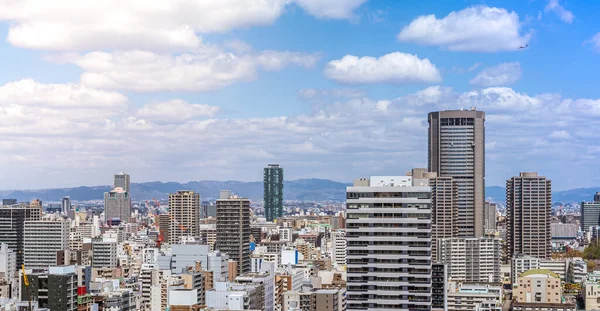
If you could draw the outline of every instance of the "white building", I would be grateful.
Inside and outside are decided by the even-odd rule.
[[[70,222],[69,220],[58,218],[60,219],[50,219],[31,221],[25,221],[24,230],[24,263],[27,268],[46,268],[46,267],[63,265],[66,263],[64,259],[68,260]],[[63,261],[58,263],[58,251],[66,252],[62,255]]]
[[[467,310],[478,311],[502,311],[502,287],[490,285],[468,284],[463,285],[457,288],[455,283],[451,282],[449,286],[450,287],[447,298],[447,311],[463,311]]]
[[[447,265],[449,278],[453,281],[474,282],[484,282],[489,283],[502,281],[501,272],[501,240],[496,238],[448,238],[438,240],[438,261]]]
[[[194,267],[196,261],[200,261],[203,269],[209,271],[213,272],[215,282],[216,281],[224,281],[228,279],[228,266],[229,256],[218,251],[210,251],[210,246],[206,245],[190,244],[172,244],[171,255],[159,256],[158,259],[160,270],[170,270],[173,274],[180,273],[188,267]]]
[[[97,268],[117,268],[117,244],[116,240],[106,240],[96,239],[92,241],[92,267]]]
[[[263,286],[258,284],[238,284],[226,282],[215,282],[213,289],[206,291],[206,306],[209,308],[213,308],[219,310],[263,310],[264,302]]]
[[[8,248],[8,244],[4,243],[0,243],[0,279],[8,283],[12,282],[12,281],[15,276],[15,271],[17,270],[16,263],[16,253]]]
[[[355,180],[354,186],[347,187],[347,224],[346,228],[347,248],[347,310],[399,310],[430,309],[431,305],[431,188],[426,186],[413,186],[411,176],[384,176]]]
[[[280,264],[283,266],[288,265],[294,265],[298,264],[300,254],[299,253],[296,247],[288,246],[287,246],[281,249],[281,260]]]
[[[346,235],[344,230],[338,230],[331,233],[331,256],[332,262],[340,266],[345,266],[346,264],[347,249]]]

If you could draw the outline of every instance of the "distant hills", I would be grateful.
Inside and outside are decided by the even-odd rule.
[[[201,194],[202,199],[214,199],[218,198],[220,190],[231,190],[237,195],[255,200],[263,200],[263,185],[261,181],[252,182],[230,181],[193,181],[188,183],[166,182],[131,183],[133,200],[147,200],[152,198],[163,199],[167,198],[168,194],[180,190],[195,190]],[[345,189],[349,184],[323,179],[300,179],[284,182],[284,195],[286,200],[296,200],[311,201],[332,200],[341,201],[345,200]],[[73,201],[103,200],[103,193],[110,190],[111,186],[94,186],[90,187],[80,186],[81,187],[37,190],[14,190],[0,191],[0,198],[14,198],[20,201],[27,201],[37,198],[43,201],[58,201],[64,196],[70,196]],[[595,193],[600,191],[600,187],[593,188],[580,188],[553,192],[553,201],[566,203],[586,201],[591,201]],[[491,197],[494,202],[504,203],[506,194],[504,187],[496,186],[486,187],[486,199]]]

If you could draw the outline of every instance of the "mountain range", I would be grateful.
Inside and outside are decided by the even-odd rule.
[[[167,198],[168,194],[180,190],[193,190],[199,192],[203,200],[217,199],[221,190],[230,190],[237,195],[260,201],[263,197],[263,183],[259,181],[250,182],[234,181],[212,181],[192,181],[187,183],[169,182],[157,182],[131,183],[131,193],[133,201],[142,200],[148,200],[152,198],[161,199]],[[345,200],[345,187],[351,184],[322,179],[301,179],[284,182],[284,200],[321,201],[328,200],[341,201]],[[0,198],[13,198],[19,201],[29,201],[33,199],[40,199],[44,201],[58,201],[64,196],[70,196],[73,201],[103,200],[103,193],[110,190],[111,186],[79,186],[81,187],[32,190],[0,190]],[[595,193],[600,191],[600,187],[593,188],[579,188],[553,192],[553,202],[568,203],[586,201],[591,201]],[[496,186],[486,187],[486,199],[491,198],[493,202],[504,203],[506,194],[504,187]]]

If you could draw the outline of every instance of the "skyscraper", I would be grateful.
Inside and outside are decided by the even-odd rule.
[[[216,219],[217,227],[217,236],[215,248],[228,255],[233,260],[237,262],[237,274],[240,275],[250,271],[250,200],[232,195],[230,191],[221,191],[220,198],[216,203],[217,209],[217,215]]]
[[[18,268],[24,263],[23,259],[24,253],[24,233],[25,221],[34,220],[40,220],[42,212],[40,208],[35,207],[33,208],[25,204],[15,205],[8,207],[0,207],[0,243],[5,243],[8,245],[9,249],[16,252],[17,266]]]
[[[347,249],[347,310],[431,310],[431,195],[429,186],[413,186],[411,176],[374,176],[369,179],[363,178],[355,181],[353,186],[347,188],[347,218],[346,227]]]
[[[595,194],[593,202],[581,202],[581,231],[589,231],[589,228],[593,226],[600,226],[600,192]]]
[[[176,191],[178,192],[169,194],[169,212],[173,219],[172,220],[169,225],[169,242],[172,244],[180,243],[180,237],[198,237],[200,233],[199,231],[200,219],[200,194],[193,191]]]
[[[269,164],[268,167],[264,168],[264,208],[265,216],[267,221],[273,221],[282,216],[283,212],[283,168],[276,164]]]
[[[495,230],[496,228],[496,216],[497,204],[492,202],[486,201],[484,205],[484,228],[486,231],[489,230]]]
[[[114,177],[114,187],[112,188],[123,188],[124,191],[129,193],[130,191],[130,175],[126,173],[122,172],[121,173],[115,174]]]
[[[507,181],[506,191],[507,217],[507,254],[509,259],[518,254],[528,255],[536,258],[545,259],[549,258],[551,254],[551,235],[550,231],[551,217],[551,181],[535,172],[521,172],[518,177],[513,177]]]
[[[66,196],[62,198],[61,203],[61,212],[66,215],[68,214],[69,210],[71,210],[71,206],[70,197],[68,196]]]
[[[129,190],[130,188],[130,176],[125,173],[114,174],[114,186],[112,190],[104,193],[104,221],[107,222],[114,219],[118,219],[122,222],[128,222],[131,215],[131,199]]]
[[[484,111],[468,110],[431,112],[428,116],[429,125],[428,168],[429,172],[437,172],[440,177],[452,177],[458,188],[458,215],[457,224],[459,237],[478,237],[484,235],[484,199],[485,177],[485,133],[484,129],[485,115]]]

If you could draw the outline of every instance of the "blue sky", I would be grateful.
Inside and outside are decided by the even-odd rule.
[[[315,177],[347,181],[359,176],[402,174],[413,167],[426,166],[427,111],[476,107],[486,112],[486,185],[500,185],[520,171],[538,171],[552,179],[555,189],[599,186],[600,178],[595,171],[600,155],[600,96],[597,91],[600,50],[600,6],[592,1],[541,0],[521,1],[254,0],[199,1],[195,0],[82,2],[73,0],[0,2],[0,79],[0,189],[41,188],[109,184],[113,172],[129,171],[133,181],[260,180],[264,164],[279,163],[286,168],[286,179]]]

